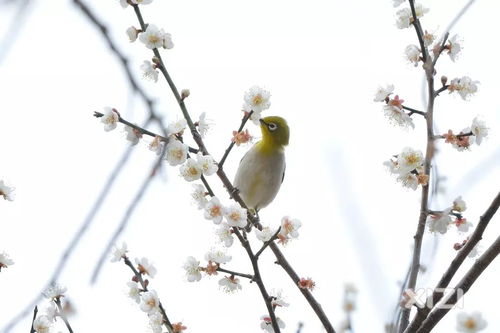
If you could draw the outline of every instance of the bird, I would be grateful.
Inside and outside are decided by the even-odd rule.
[[[289,143],[290,130],[288,124],[284,118],[277,116],[270,116],[259,119],[262,135],[262,139],[258,142],[245,154],[241,160],[234,179],[233,183],[239,194],[249,209],[258,216],[259,210],[269,205],[275,198],[279,190],[284,179],[286,166],[285,159],[285,148]]]

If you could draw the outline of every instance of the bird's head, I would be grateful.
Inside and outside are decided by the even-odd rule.
[[[260,125],[263,137],[262,140],[265,144],[272,146],[282,147],[288,145],[289,141],[289,133],[290,133],[288,125],[285,119],[281,117],[277,116],[269,116],[260,119]]]

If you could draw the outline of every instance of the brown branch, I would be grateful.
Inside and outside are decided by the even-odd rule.
[[[275,333],[281,332],[277,322],[276,316],[272,304],[272,300],[267,291],[260,273],[260,270],[257,257],[255,256],[247,239],[244,238],[236,227],[233,227],[233,231],[234,233],[240,241],[242,245],[245,249],[251,262],[254,273],[253,281],[255,281],[258,287],[265,302],[271,321],[272,326]]]
[[[427,139],[424,166],[424,173],[430,177],[431,163],[435,149],[434,144],[433,121],[434,101],[435,97],[434,90],[434,67],[426,50],[423,43],[423,31],[417,18],[414,6],[414,0],[409,0],[413,16],[415,29],[419,40],[421,44],[424,62],[424,66],[427,82],[428,98],[429,98],[427,107],[426,116]],[[426,185],[422,185],[421,200],[421,204],[417,227],[414,237],[414,245],[411,268],[407,288],[414,290],[416,285],[418,274],[420,267],[420,257],[428,210],[429,192],[430,180]],[[401,313],[401,318],[399,324],[399,332],[402,333],[408,326],[411,308],[404,308]]]
[[[410,111],[408,115],[411,116],[413,114],[418,114],[424,117],[425,119],[426,113],[422,111],[421,111],[402,105],[402,108],[406,110]]]
[[[31,326],[30,333],[36,333],[35,329],[34,328],[34,322],[37,316],[38,311],[38,307],[36,305],[34,308],[32,322]]]
[[[492,218],[497,211],[500,205],[500,192],[499,192],[484,214],[480,217],[478,225],[464,247],[459,251],[453,260],[450,265],[437,284],[433,293],[427,300],[425,304],[430,304],[435,305],[440,301],[443,296],[442,290],[448,286],[453,277],[469,254],[476,245],[482,238],[484,231]],[[411,323],[405,331],[407,333],[416,331],[433,308],[426,307],[418,308],[418,311]]]
[[[434,68],[440,56],[445,49],[446,47],[445,45],[447,40],[449,36],[449,32],[446,32],[444,36],[439,49],[438,50],[437,54],[434,55],[434,59],[433,60],[432,65]]]
[[[281,230],[281,225],[268,241],[264,242],[264,243],[259,251],[255,254],[256,258],[259,258],[260,255],[270,244],[271,243],[278,238],[278,236]]]
[[[59,310],[59,315],[62,319],[65,324],[66,327],[70,333],[73,333],[73,330],[67,318],[63,308],[61,302],[60,298],[56,298],[55,297],[54,302]]]
[[[250,274],[241,273],[226,269],[219,267],[218,266],[217,271],[227,273],[232,275],[237,276],[243,277],[252,280],[254,280],[254,276]]]
[[[424,40],[423,35],[424,37],[424,33],[419,20],[417,17],[415,9],[414,0],[409,0],[409,2],[412,14],[413,19],[412,23],[416,31],[417,36],[419,41],[420,47],[422,54],[422,59],[425,65],[426,62],[429,57],[429,55],[425,46]]]
[[[443,318],[462,296],[466,294],[470,288],[478,278],[497,256],[500,252],[500,235],[496,240],[474,264],[455,287],[448,299],[433,311],[429,315],[423,322],[421,327],[415,332],[420,333],[425,333],[430,332],[439,321]]]
[[[141,273],[136,270],[136,269],[128,257],[124,257],[124,262],[133,272],[136,279],[141,285],[141,286],[144,291],[148,291],[147,284],[142,277]],[[173,331],[172,325],[160,300],[158,306],[163,317],[166,328],[171,332]]]
[[[158,61],[158,67],[165,78],[178,104],[190,130],[193,138],[200,150],[205,155],[210,155],[186,108],[184,101],[181,97],[173,81],[165,67],[159,51],[155,48],[153,52]],[[301,289],[306,298],[320,319],[328,333],[335,332],[327,317],[317,302],[308,290]],[[223,170],[219,168],[217,174],[228,192],[235,201],[239,203],[241,207],[248,208],[232,184]],[[132,5],[143,31],[146,31],[146,25],[141,13],[138,5]],[[283,255],[274,242],[270,244],[274,253],[284,259]],[[247,217],[252,224],[262,227],[256,218],[249,213]],[[237,228],[233,228],[240,241],[245,247],[247,241],[242,237]],[[279,328],[276,321],[272,320],[275,332],[279,332]],[[264,298],[265,296],[265,290],[262,283],[259,287]],[[286,263],[285,267],[281,266],[286,270],[289,269],[293,270],[289,264],[284,260]],[[269,316],[273,319],[275,314],[270,310]],[[250,258],[250,248],[246,248]],[[269,300],[265,299],[267,306]],[[259,266],[256,263],[254,269]],[[258,284],[263,282],[261,280]]]
[[[447,90],[449,87],[449,85],[443,85],[443,86],[434,92],[435,97],[436,96],[439,96],[440,93]]]

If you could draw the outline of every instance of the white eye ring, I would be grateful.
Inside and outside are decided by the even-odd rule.
[[[268,126],[269,130],[272,131],[276,130],[277,129],[277,125],[273,123],[269,123]]]

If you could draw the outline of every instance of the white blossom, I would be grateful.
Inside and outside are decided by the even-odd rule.
[[[415,190],[417,189],[419,182],[418,184],[418,179],[416,175],[412,173],[408,172],[409,173],[404,173],[399,175],[397,179],[398,183],[399,182],[405,187]]]
[[[229,226],[226,222],[222,222],[216,230],[215,233],[218,238],[219,241],[224,243],[224,247],[229,247],[233,245],[234,239],[231,226]]]
[[[180,171],[181,176],[187,181],[194,181],[200,179],[203,171],[198,162],[193,159],[194,158],[190,158],[181,166]]]
[[[148,258],[142,257],[144,258],[138,259],[140,258],[135,258],[135,263],[137,264],[139,272],[143,274],[149,275],[153,279],[157,272],[157,270],[152,263],[150,263]]]
[[[140,4],[144,4],[144,5],[152,3],[153,0],[131,0],[132,3],[140,5]]]
[[[142,133],[138,130],[130,126],[126,125],[124,128],[124,130],[126,134],[126,140],[130,142],[131,145],[136,145],[142,137]]]
[[[424,46],[427,47],[431,45],[434,41],[435,39],[435,35],[426,31],[423,36]]]
[[[263,315],[261,318],[261,329],[269,333],[274,333],[274,328],[273,330],[271,318],[267,315]],[[276,317],[276,321],[280,329],[284,329],[286,326],[284,322],[278,317]]]
[[[276,233],[276,230],[271,229],[269,226],[266,226],[261,229],[263,230],[258,230],[258,228],[255,228],[255,234],[257,238],[258,239],[263,242],[266,242],[270,240],[272,236]]]
[[[156,83],[158,80],[159,73],[154,64],[148,60],[145,60],[141,66],[140,67],[142,74],[143,78],[150,80]]]
[[[59,312],[54,302],[49,302],[47,306],[44,310],[44,313],[48,320],[52,323],[54,323],[57,316],[58,316]]]
[[[167,131],[168,135],[178,134],[182,134],[182,133],[185,129],[187,125],[187,123],[186,119],[182,118],[178,118],[177,120],[170,123],[169,124],[167,127]]]
[[[163,323],[163,316],[157,308],[156,310],[152,310],[148,315],[149,320],[149,324],[151,328],[154,333],[162,333],[163,331],[162,327]]]
[[[141,297],[141,290],[139,287],[138,283],[132,281],[128,281],[127,284],[127,285],[129,288],[127,295],[132,299],[138,304],[140,303]]]
[[[399,10],[398,10],[396,14],[397,18],[396,24],[399,29],[402,29],[407,28],[412,24],[414,19],[413,18],[412,13],[410,8],[404,8]],[[429,11],[429,9],[425,7],[424,7],[420,4],[415,4],[415,12],[418,19],[420,19],[423,15]]]
[[[473,81],[470,77],[466,76],[465,76],[461,78],[457,78],[453,79],[448,87],[449,92],[454,92],[454,91],[458,92],[462,99],[465,100],[471,95],[477,92],[477,85],[480,81]]]
[[[466,219],[456,219],[456,221],[454,222],[457,227],[458,231],[466,234],[473,225],[470,221],[469,223]]]
[[[116,128],[119,117],[117,111],[109,107],[104,107],[104,113],[102,117],[101,116],[101,121],[104,125],[104,130],[106,131],[110,131]]]
[[[234,204],[229,207],[225,207],[224,211],[224,215],[229,225],[229,226],[242,228],[246,226],[247,224],[247,210],[239,206],[239,205]]]
[[[434,233],[439,232],[440,234],[444,234],[446,233],[451,222],[451,218],[449,215],[449,210],[448,212],[447,210],[442,213],[437,215],[431,215],[427,218],[427,222],[429,229],[430,232]]]
[[[193,282],[201,280],[200,266],[200,262],[193,257],[189,256],[184,264],[183,267],[186,271],[186,275],[187,279],[189,282]]]
[[[0,271],[2,268],[6,268],[9,266],[13,265],[14,263],[14,262],[9,256],[7,253],[3,252],[4,253],[0,253]]]
[[[203,184],[193,184],[193,191],[191,194],[191,196],[194,202],[199,210],[204,208],[208,201],[206,197],[207,192]]]
[[[453,202],[453,210],[457,211],[458,212],[463,212],[465,211],[467,207],[465,201],[461,198],[463,197],[459,196]]]
[[[298,230],[301,226],[301,222],[297,219],[292,219],[288,216],[284,216],[281,221],[281,228],[279,234],[285,238],[285,239],[296,238],[299,236]]]
[[[448,54],[451,60],[454,61],[457,59],[458,55],[462,49],[461,43],[462,41],[458,35],[454,35],[453,37],[449,39],[449,42],[447,46],[448,52]]]
[[[152,49],[163,47],[165,43],[165,39],[169,39],[171,44],[170,34],[166,34],[163,29],[159,29],[155,24],[149,24],[145,32],[142,32],[139,36],[139,40],[144,43],[147,48]]]
[[[208,122],[206,119],[206,113],[204,112],[200,114],[198,122],[198,130],[200,134],[201,137],[204,138],[210,127]]]
[[[397,106],[388,104],[383,106],[384,114],[387,118],[388,118],[390,122],[396,125],[400,126],[404,128],[410,128],[408,127],[414,128],[414,124],[412,118],[407,114],[403,111],[403,109]]]
[[[14,199],[14,193],[13,193],[15,189],[14,187],[7,186],[3,180],[0,180],[0,197],[3,196],[4,200],[13,201]]]
[[[386,98],[392,94],[394,90],[394,85],[390,84],[385,87],[379,86],[375,94],[374,101],[375,102],[384,102]]]
[[[119,0],[120,2],[121,7],[124,8],[125,8],[129,5],[127,0]]]
[[[124,241],[121,246],[122,247],[118,247],[115,245],[112,255],[111,262],[117,262],[121,260],[121,258],[126,258],[126,253],[128,252],[127,245]]]
[[[63,297],[67,290],[67,288],[61,285],[57,284],[52,284],[43,291],[42,293],[44,297],[50,300],[59,299],[57,298]]]
[[[130,42],[135,42],[137,40],[139,31],[133,26],[129,26],[131,27],[127,28],[126,33],[128,37]]]
[[[234,292],[238,290],[241,290],[242,288],[241,284],[239,283],[239,279],[234,276],[229,276],[231,277],[224,276],[218,283],[219,285],[225,292],[230,293]]]
[[[212,156],[208,155],[204,155],[200,152],[198,152],[197,155],[197,160],[198,164],[202,170],[202,171],[205,176],[209,176],[213,174],[218,171],[218,166]]]
[[[166,151],[164,157],[165,160],[167,160],[168,164],[172,166],[180,165],[186,161],[189,149],[187,145],[174,138],[170,138],[170,139],[166,146]]]
[[[471,131],[474,135],[475,137],[475,141],[479,146],[484,138],[488,136],[488,131],[489,129],[490,128],[486,127],[485,121],[476,116],[473,120],[471,127]]]
[[[140,306],[141,310],[147,313],[149,313],[153,312],[158,309],[159,305],[159,299],[156,292],[157,291],[151,290],[144,292],[141,295],[141,302]]]
[[[269,295],[272,299],[271,303],[273,306],[274,307],[278,306],[283,307],[288,307],[289,305],[288,301],[287,303],[284,296],[282,290],[271,290]]]
[[[405,147],[402,152],[398,155],[397,160],[398,167],[399,173],[406,173],[411,171],[423,165],[423,155],[421,151],[412,149],[411,147]]]
[[[469,333],[473,333],[481,331],[487,327],[487,321],[482,318],[482,314],[479,312],[474,312],[470,313],[460,312],[457,316],[457,326],[456,328],[458,332]]]
[[[225,264],[229,262],[232,258],[229,254],[228,256],[225,251],[217,249],[212,249],[206,253],[205,256],[205,260],[213,262],[220,264]]]
[[[223,212],[224,208],[217,197],[213,196],[210,200],[205,206],[205,210],[204,217],[209,220],[211,220],[216,224],[220,224],[222,220],[223,216]]]
[[[411,44],[407,46],[405,50],[405,54],[407,59],[410,63],[414,64],[415,68],[417,66],[420,60],[420,49],[415,45]]]
[[[244,100],[245,101],[244,108],[246,110],[252,110],[256,113],[259,113],[269,108],[271,103],[270,102],[270,96],[271,96],[270,92],[264,89],[257,86],[252,86],[246,93],[245,91]]]
[[[33,322],[33,329],[38,333],[49,333],[51,328],[52,324],[48,317],[44,315],[39,315]]]
[[[165,144],[165,143],[159,136],[155,136],[153,140],[148,144],[148,149],[153,152],[158,156],[159,156],[162,154]]]

